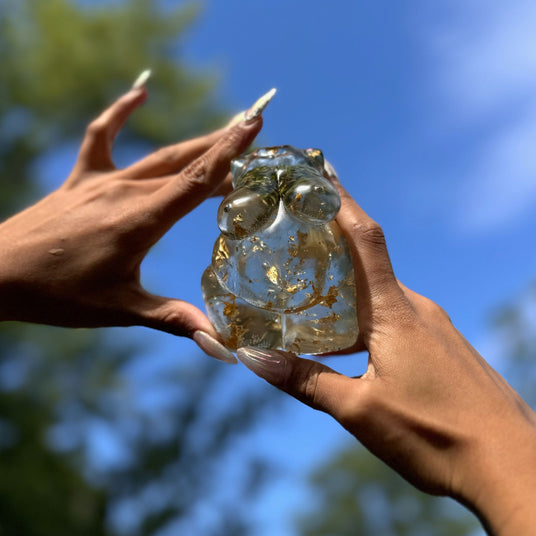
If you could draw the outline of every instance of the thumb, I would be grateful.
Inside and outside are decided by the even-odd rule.
[[[278,388],[313,408],[328,413],[341,422],[344,417],[346,409],[352,406],[352,400],[357,380],[347,377],[320,363],[312,360],[300,358],[291,353],[279,351],[246,347],[238,349],[237,356],[242,363],[256,374]]]
[[[237,361],[233,353],[217,340],[217,334],[204,313],[196,307],[186,301],[158,296],[146,293],[143,299],[137,303],[136,311],[137,323],[141,325],[180,336],[186,336],[193,339],[196,344],[207,354],[215,358],[228,363],[236,363]]]

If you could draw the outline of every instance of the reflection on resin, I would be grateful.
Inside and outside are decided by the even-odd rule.
[[[209,318],[228,348],[233,349],[246,345],[289,350],[298,353],[316,354],[339,350],[352,345],[357,336],[354,275],[349,249],[334,219],[340,207],[338,192],[324,176],[324,158],[318,149],[299,150],[289,146],[260,149],[232,162],[233,190],[220,204],[217,219],[221,233],[214,246],[211,264],[202,275],[202,290]]]

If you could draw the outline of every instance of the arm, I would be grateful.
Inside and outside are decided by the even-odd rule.
[[[317,362],[300,358],[288,353],[255,349],[239,349],[238,358],[259,376],[310,406],[330,414],[371,451],[421,490],[434,494],[449,495],[474,510],[491,534],[506,536],[532,535],[536,526],[536,513],[531,500],[536,494],[536,415],[498,373],[490,367],[455,328],[445,312],[435,303],[400,284],[394,276],[381,228],[367,216],[338,184],[343,205],[337,219],[351,246],[355,269],[360,337],[355,350],[367,350],[369,354],[368,371],[359,378],[348,378]]]
[[[125,169],[117,169],[111,159],[114,139],[131,113],[146,100],[147,94],[144,87],[135,87],[120,98],[88,126],[73,172],[58,190],[0,225],[0,320],[15,320],[74,327],[120,326],[141,325],[192,338],[210,355],[228,361],[236,360],[216,339],[217,335],[205,315],[194,306],[181,300],[152,295],[140,285],[140,265],[147,252],[172,225],[220,187],[228,174],[231,159],[242,153],[254,139],[262,124],[261,113],[267,101],[259,102],[235,124],[205,136],[161,149]]]

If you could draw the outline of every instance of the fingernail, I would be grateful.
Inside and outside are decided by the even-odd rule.
[[[249,347],[246,347],[237,349],[237,357],[244,365],[256,374],[270,382],[277,383],[281,382],[284,377],[287,363],[287,358],[284,353],[276,350],[267,350]]]
[[[247,123],[248,122],[252,121],[260,116],[266,107],[272,99],[276,93],[276,88],[273,88],[265,94],[256,101],[251,108],[250,108],[245,112],[244,119]]]
[[[221,361],[232,364],[237,363],[237,360],[233,353],[226,348],[222,344],[207,333],[200,330],[194,331],[193,338],[194,342],[208,355]]]
[[[265,94],[256,101],[248,110],[240,112],[233,117],[229,122],[227,126],[229,127],[233,126],[242,121],[247,123],[252,121],[259,117],[272,99],[276,93],[276,88],[273,88]]]
[[[139,75],[132,86],[133,91],[134,90],[143,87],[151,75],[151,69],[146,69]]]
[[[327,176],[327,178],[336,183],[340,182],[337,174],[335,170],[329,161],[325,159],[324,162],[324,170]]]
[[[231,127],[235,125],[244,120],[246,112],[244,111],[243,111],[232,117],[232,119],[227,123],[227,127]]]

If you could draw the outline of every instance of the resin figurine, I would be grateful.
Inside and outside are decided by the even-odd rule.
[[[336,351],[350,346],[355,342],[358,330],[356,313],[354,273],[350,252],[343,236],[334,219],[340,207],[340,199],[335,188],[324,176],[324,157],[318,149],[299,150],[289,146],[259,149],[232,162],[233,191],[223,200],[218,210],[217,220],[221,233],[214,246],[211,265],[205,270],[202,279],[202,289],[209,319],[229,349],[247,346],[282,349],[298,353],[315,354]]]

